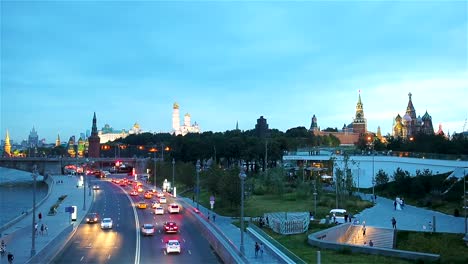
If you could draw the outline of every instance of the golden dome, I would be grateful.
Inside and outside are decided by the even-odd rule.
[[[176,101],[173,105],[173,109],[179,109],[179,106]]]

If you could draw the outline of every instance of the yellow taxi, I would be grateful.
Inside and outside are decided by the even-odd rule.
[[[153,195],[152,194],[152,193],[147,191],[146,193],[145,191],[144,198],[149,199],[151,199]]]
[[[146,202],[142,201],[138,203],[137,206],[139,209],[146,209],[147,207],[147,206]]]

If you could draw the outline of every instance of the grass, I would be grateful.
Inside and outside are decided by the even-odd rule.
[[[468,263],[468,249],[464,243],[462,234],[419,232],[400,231],[397,234],[397,249],[421,252],[437,254],[441,255],[440,263]]]

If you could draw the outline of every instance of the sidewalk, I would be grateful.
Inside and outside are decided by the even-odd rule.
[[[213,216],[212,211],[208,209],[199,204],[200,215],[204,216],[205,220],[207,221],[208,212],[210,212],[210,222],[218,227],[222,232],[225,236],[229,238],[231,242],[239,248],[240,246],[240,232],[240,228],[232,224],[232,218],[216,214],[216,218],[213,223],[212,216]],[[245,257],[248,259],[249,263],[285,263],[276,257],[265,247],[263,254],[263,256],[259,251],[258,256],[255,256],[255,242],[254,237],[249,234],[250,233],[244,232],[244,243]],[[185,200],[183,201],[195,207],[196,207],[196,203],[192,202],[192,199],[184,197],[178,197]]]
[[[92,202],[94,195],[93,190],[90,197],[88,188],[86,188],[86,210],[83,210],[83,188],[76,188],[77,180],[76,176],[69,176],[58,175],[50,176],[53,180],[49,187],[51,191],[49,196],[41,205],[36,208],[36,219],[39,229],[35,239],[35,250],[37,255],[50,243],[68,227],[70,226],[70,214],[65,212],[65,207],[74,205],[78,207],[77,220],[74,228],[79,224],[86,214]],[[32,239],[32,213],[31,213],[12,226],[5,230],[2,234],[1,240],[4,240],[7,246],[7,252],[12,252],[14,256],[14,263],[27,263],[31,259]],[[68,195],[59,206],[55,215],[48,215],[50,207],[55,204],[61,195]],[[40,234],[40,228],[43,223],[48,227],[48,233]],[[6,255],[0,259],[0,264],[8,263]],[[38,220],[38,213],[42,213],[42,219]],[[30,197],[25,197],[25,199],[33,199]],[[63,184],[58,182],[63,180]],[[47,262],[47,260],[42,261]]]
[[[366,221],[366,225],[370,226],[388,228],[392,228],[391,220],[393,216],[397,221],[397,229],[401,230],[416,231],[428,231],[429,220],[433,223],[433,216],[435,216],[435,224],[436,232],[453,233],[464,233],[464,217],[456,217],[438,212],[417,207],[408,205],[404,206],[403,210],[394,210],[393,200],[388,199],[383,197],[377,196],[376,203],[373,207],[366,209],[358,214],[354,215],[356,217],[361,221]],[[364,194],[360,193],[361,197],[366,200],[371,200],[371,194]],[[426,229],[423,228],[424,225]]]

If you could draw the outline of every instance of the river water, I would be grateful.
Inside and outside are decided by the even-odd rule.
[[[22,214],[22,212],[26,211],[32,208],[33,198],[33,179],[30,172],[21,171],[17,170],[0,167],[0,227]],[[48,185],[43,181],[43,177],[39,176],[37,179],[36,190],[36,204],[46,196],[48,191]]]

